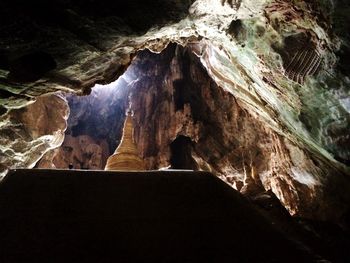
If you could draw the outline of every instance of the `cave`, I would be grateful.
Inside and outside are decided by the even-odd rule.
[[[318,262],[350,262],[350,127],[349,16],[350,6],[346,1],[230,0],[182,0],[78,1],[66,0],[40,1],[5,0],[0,3],[0,230],[0,262]]]
[[[81,169],[103,170],[106,164],[107,159],[117,147],[122,137],[122,129],[128,107],[133,112],[135,141],[139,148],[140,154],[147,164],[147,170],[160,169],[166,167],[177,168],[192,167],[194,171],[199,169],[199,164],[193,158],[190,144],[197,145],[196,149],[200,158],[204,158],[203,163],[207,161],[216,166],[217,159],[225,155],[225,149],[235,145],[239,142],[230,140],[225,142],[220,131],[225,128],[219,121],[217,114],[224,115],[219,118],[226,118],[236,114],[230,103],[234,103],[234,98],[230,93],[225,92],[212,81],[197,57],[190,48],[174,44],[170,45],[158,55],[147,50],[139,52],[123,74],[115,81],[106,85],[97,85],[93,87],[89,95],[82,96],[66,93],[57,93],[52,96],[62,96],[68,103],[69,115],[62,145],[46,153],[36,164],[36,168]],[[212,150],[212,155],[218,155],[215,160],[206,153],[211,141],[218,144]],[[227,105],[212,104],[209,101],[211,97],[215,100],[221,97]],[[51,111],[60,111],[51,105]]]

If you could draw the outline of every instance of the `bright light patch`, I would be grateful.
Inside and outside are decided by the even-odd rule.
[[[93,88],[91,94],[92,95],[96,97],[106,96],[110,96],[111,94],[120,93],[124,93],[126,89],[127,86],[133,81],[135,81],[136,77],[135,71],[133,65],[130,65],[123,75],[122,75],[115,81],[105,85],[96,84]]]
[[[340,102],[344,109],[349,113],[350,113],[350,98],[348,97],[346,98],[339,99]]]
[[[223,5],[221,0],[197,0],[192,6],[190,9],[191,14],[192,13],[196,13],[198,15],[204,15],[208,14],[215,15],[228,15],[235,14],[236,10],[230,7],[229,3],[226,3]]]
[[[291,170],[291,175],[293,178],[294,179],[300,183],[308,186],[311,187],[315,186],[320,184],[318,180],[308,172],[297,167],[292,167]]]

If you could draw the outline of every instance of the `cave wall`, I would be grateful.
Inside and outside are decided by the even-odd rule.
[[[61,146],[47,153],[41,160],[37,167],[41,168],[82,169],[103,170],[105,166],[107,159],[114,151],[120,142],[126,109],[128,106],[128,97],[129,93],[128,83],[122,76],[119,80],[108,85],[95,87],[89,96],[78,96],[70,94],[64,94],[70,109],[70,114],[67,123],[67,128],[65,138]],[[124,75],[128,74],[129,69]]]
[[[246,196],[254,199],[267,191],[272,191],[291,214],[311,218],[339,218],[347,208],[346,201],[349,197],[346,190],[349,186],[343,174],[335,170],[329,165],[267,126],[257,115],[250,112],[228,91],[220,87],[211,79],[196,53],[194,46],[182,47],[173,43],[158,55],[148,51],[142,51],[135,58],[124,76],[110,86],[94,88],[90,96],[64,95],[71,109],[65,138],[61,146],[46,153],[36,167],[45,168],[103,169],[107,158],[114,150],[119,142],[126,109],[130,101],[134,116],[135,138],[140,154],[144,159],[148,169],[172,168],[210,171]],[[340,184],[345,192],[338,193]]]
[[[87,3],[56,0],[49,5],[42,1],[35,1],[29,5],[17,0],[2,4],[1,13],[2,22],[0,56],[0,73],[2,104],[0,113],[5,114],[11,109],[25,106],[41,94],[58,90],[87,93],[95,83],[106,83],[116,79],[126,68],[137,50],[148,48],[159,53],[171,41],[183,44],[194,43],[204,65],[215,82],[235,95],[247,110],[257,113],[266,124],[283,135],[325,159],[338,169],[349,172],[342,164],[348,164],[349,148],[349,113],[348,109],[349,85],[346,68],[347,45],[348,37],[346,32],[347,18],[344,14],[349,5],[343,1],[262,1],[219,1],[209,0],[160,2],[156,1],[106,2],[91,1]],[[19,18],[15,21],[9,18],[15,13]]]
[[[326,218],[331,215],[337,217],[333,212],[345,209],[346,204],[339,203],[337,207],[329,207],[329,203],[337,203],[334,193],[328,185],[347,181],[342,173],[338,173],[318,159],[266,126],[258,117],[245,110],[232,94],[222,89],[211,79],[197,56],[188,48],[172,45],[158,55],[145,51],[139,54],[133,64],[137,80],[130,84],[132,107],[134,111],[135,137],[140,151],[150,170],[166,167],[200,170],[209,170],[243,193],[249,196],[256,196],[271,189],[291,214],[308,217]],[[342,198],[349,198],[345,192]],[[350,185],[344,185],[344,190]]]
[[[43,94],[60,90],[75,92],[89,93],[96,82],[107,83],[117,78],[116,72],[122,73],[130,62],[132,55],[143,45],[143,41],[133,41],[133,37],[140,37],[152,27],[161,27],[166,24],[176,22],[185,17],[192,0],[177,0],[165,1],[159,0],[147,1],[141,0],[117,1],[77,1],[55,0],[50,2],[39,0],[35,0],[30,2],[21,0],[5,0],[0,2],[0,76],[2,95],[8,99],[1,102],[5,109],[11,109],[20,105],[24,106],[30,101]],[[114,49],[118,42],[122,47]],[[30,90],[26,87],[30,85]]]
[[[0,175],[3,176],[7,169],[26,168],[33,168],[39,159],[47,152],[60,146],[64,139],[64,133],[67,127],[67,120],[69,113],[68,103],[64,97],[58,94],[52,94],[39,97],[35,102],[24,108],[13,110],[8,114],[1,117],[0,136]]]
[[[19,109],[31,104],[41,95],[56,91],[65,91],[81,94],[88,94],[96,83],[108,83],[118,78],[131,62],[137,51],[147,49],[160,53],[171,42],[189,46],[199,57],[210,78],[219,86],[234,96],[242,111],[255,118],[268,130],[280,137],[281,145],[285,144],[297,167],[307,166],[309,173],[293,172],[295,178],[304,182],[321,182],[322,191],[328,195],[334,195],[337,200],[324,199],[324,204],[312,208],[318,211],[325,206],[330,206],[325,211],[348,202],[346,195],[350,172],[349,167],[349,70],[347,61],[349,56],[349,21],[347,1],[317,0],[308,1],[280,0],[269,1],[261,0],[223,1],[219,0],[173,1],[130,1],[113,1],[112,5],[107,1],[67,1],[55,0],[48,3],[39,0],[28,2],[16,0],[0,2],[0,102],[1,126],[4,131],[22,126],[17,133],[29,133],[15,118],[11,118]],[[32,161],[23,163],[23,159],[31,159],[32,151],[20,150],[6,140],[7,134],[3,133],[3,169],[19,166],[32,167]],[[192,119],[195,111],[184,102],[184,110],[176,113],[188,119],[189,124],[181,125],[178,129],[196,130],[199,122]],[[181,143],[185,149],[195,149],[196,137],[189,132]],[[36,144],[36,138],[19,136],[21,143]],[[51,144],[43,143],[39,156],[52,148]],[[293,189],[294,197],[310,190]],[[167,158],[160,161],[155,156],[152,162],[167,165]],[[284,157],[284,146],[275,147]],[[313,162],[303,164],[304,156]],[[177,104],[182,105],[175,93]],[[283,201],[283,192],[278,196]],[[163,137],[156,139],[163,141]]]

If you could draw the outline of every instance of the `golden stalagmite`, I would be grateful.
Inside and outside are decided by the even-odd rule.
[[[108,159],[104,170],[145,170],[145,166],[143,160],[139,157],[137,148],[134,140],[133,133],[134,128],[133,127],[131,112],[129,110],[124,123],[122,139],[120,143],[113,155],[111,155]]]

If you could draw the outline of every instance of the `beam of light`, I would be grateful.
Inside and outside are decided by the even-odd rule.
[[[101,102],[102,103],[106,101],[110,98],[115,96],[122,97],[126,96],[128,92],[128,88],[129,84],[133,82],[137,78],[135,72],[134,66],[132,63],[125,72],[115,81],[105,85],[96,84],[92,89],[91,96],[92,96],[96,99],[100,100]]]

